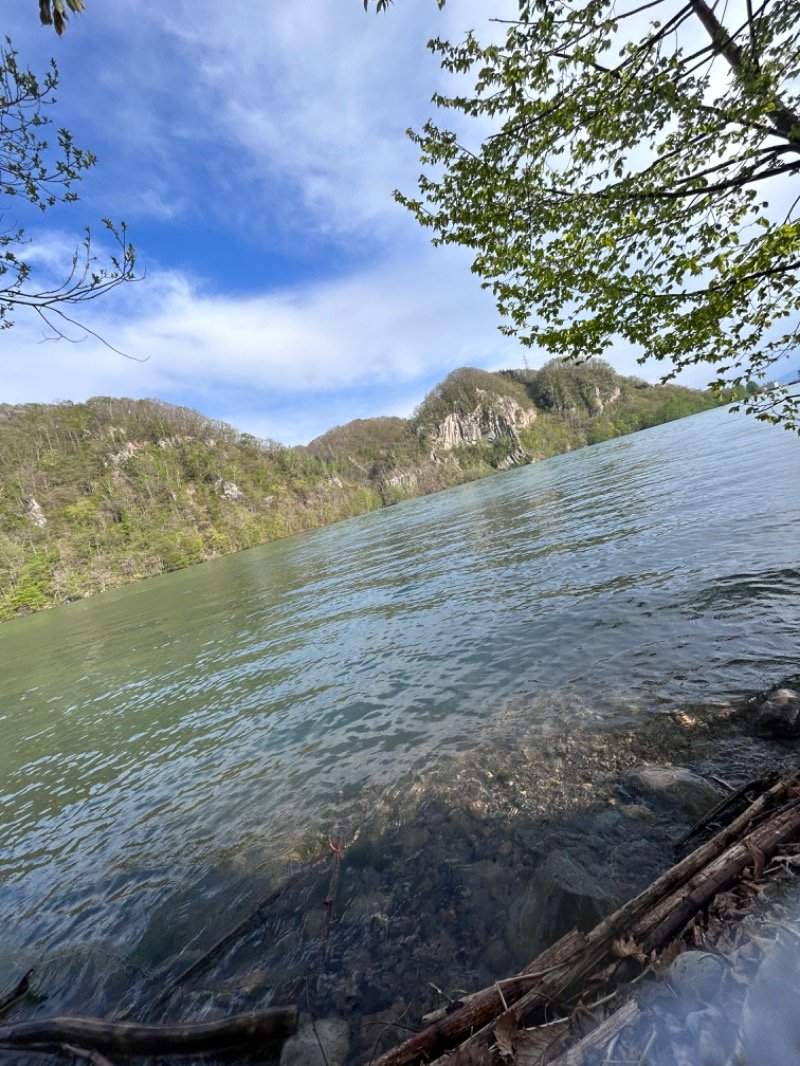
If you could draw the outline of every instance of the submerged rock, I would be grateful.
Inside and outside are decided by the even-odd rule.
[[[659,803],[666,803],[680,808],[683,813],[694,819],[698,819],[720,801],[722,795],[716,788],[703,778],[686,769],[661,766],[646,766],[630,770],[623,775],[621,784],[624,788],[635,796]]]
[[[761,705],[754,723],[755,730],[759,735],[769,737],[793,737],[800,736],[800,691],[785,687],[777,689],[770,693]]]
[[[536,869],[526,889],[511,905],[506,930],[506,940],[512,953],[527,960],[576,926],[582,930],[589,930],[614,909],[615,903],[600,884],[577,860],[565,851],[557,849]]]
[[[343,1066],[347,1058],[350,1040],[349,1024],[341,1018],[331,1017],[314,1021],[306,1014],[300,1016],[300,1022],[297,1032],[283,1044],[280,1059],[280,1066]]]

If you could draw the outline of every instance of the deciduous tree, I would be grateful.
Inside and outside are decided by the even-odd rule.
[[[800,0],[746,0],[710,6],[703,0],[520,0],[518,18],[506,24],[503,43],[482,45],[472,32],[459,45],[436,39],[429,43],[445,70],[470,79],[472,91],[435,95],[437,106],[456,115],[457,132],[430,121],[418,132],[409,131],[425,166],[417,196],[395,195],[433,234],[434,244],[456,243],[474,250],[473,270],[494,295],[507,331],[525,344],[581,361],[623,344],[667,367],[665,380],[693,364],[711,364],[716,389],[759,389],[747,406],[762,418],[800,429],[800,392],[763,387],[794,364],[782,362],[800,341],[800,98]]]

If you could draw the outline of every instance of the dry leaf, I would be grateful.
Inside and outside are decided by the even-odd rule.
[[[515,1066],[540,1066],[546,1051],[553,1043],[563,1035],[569,1025],[569,1019],[563,1019],[562,1021],[543,1027],[520,1031],[515,1041]]]
[[[494,1026],[494,1035],[499,1052],[511,1060],[514,1060],[515,1043],[520,1031],[517,1023],[512,1012],[508,1011],[500,1015]]]
[[[686,950],[686,946],[681,939],[677,938],[672,940],[664,950],[660,954],[656,956],[655,952],[651,954],[651,959],[653,970],[657,975],[664,973],[670,966],[675,959]]]
[[[612,980],[616,973],[619,966],[619,962],[612,962],[596,974],[587,979],[587,984],[592,985],[596,984],[603,985]]]
[[[485,1044],[477,1045],[471,1042],[457,1048],[440,1061],[447,1066],[495,1066],[493,1056]]]
[[[642,951],[636,944],[632,936],[627,938],[619,938],[613,941],[611,948],[612,953],[617,957],[621,959],[631,957],[635,958],[639,961],[646,962],[646,957]]]

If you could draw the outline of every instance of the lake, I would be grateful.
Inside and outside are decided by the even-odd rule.
[[[135,1010],[153,980],[186,947],[198,950],[226,932],[287,874],[326,851],[325,835],[352,840],[359,899],[389,891],[373,878],[388,868],[369,852],[390,834],[410,855],[422,797],[444,827],[443,806],[471,802],[453,786],[491,764],[494,784],[522,775],[520,751],[534,752],[578,722],[597,736],[628,737],[649,722],[720,705],[800,672],[800,442],[795,435],[716,410],[0,626],[0,960],[10,982],[34,965],[50,1010]],[[513,810],[534,810],[537,786],[528,784]],[[303,952],[295,945],[284,953],[285,978]],[[302,913],[320,904],[310,888]],[[478,802],[492,808],[487,782]],[[373,828],[356,842],[353,825]]]

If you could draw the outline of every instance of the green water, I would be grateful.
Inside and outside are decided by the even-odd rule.
[[[714,701],[761,688],[800,670],[797,635],[800,630],[800,441],[786,433],[716,411],[1,626],[0,631],[0,960],[9,975],[43,965],[53,1007],[111,1009],[129,965],[149,974],[191,940],[223,933],[288,866],[317,851],[325,835],[367,802],[466,755],[498,753],[510,739],[544,737],[580,707],[609,729],[692,702]]]

